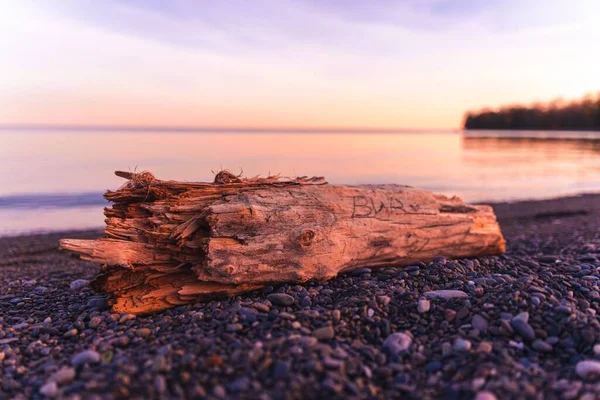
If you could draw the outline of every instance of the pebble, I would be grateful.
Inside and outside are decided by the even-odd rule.
[[[96,363],[100,362],[100,354],[93,350],[85,350],[75,355],[71,360],[72,366],[77,366],[82,365],[88,363]]]
[[[263,303],[255,302],[250,306],[257,310],[264,313],[268,313],[270,311],[270,307]]]
[[[251,382],[249,378],[245,377],[240,377],[226,387],[233,392],[237,393],[246,391],[249,387]]]
[[[51,376],[50,379],[60,385],[63,385],[69,383],[75,378],[76,374],[76,372],[74,368],[68,367],[62,367]]]
[[[430,309],[430,301],[426,299],[420,299],[418,302],[417,308],[419,313],[425,313],[429,311]]]
[[[332,312],[332,317],[334,321],[339,321],[341,318],[341,314],[340,310],[336,309],[335,308]]]
[[[167,389],[167,385],[165,376],[161,374],[157,374],[154,379],[153,383],[154,387],[157,392],[162,394],[166,393]]]
[[[471,324],[473,328],[478,330],[482,333],[487,333],[488,327],[488,322],[484,317],[479,314],[475,314],[471,320]]]
[[[488,391],[481,391],[477,393],[474,399],[475,400],[497,400],[497,398],[492,392]]]
[[[25,322],[21,322],[23,323],[19,323],[12,326],[12,328],[16,330],[20,330],[25,329],[29,327],[29,324]]]
[[[520,320],[526,323],[528,323],[529,319],[529,313],[525,311],[523,312],[521,312],[514,317],[514,319]],[[509,319],[511,319],[510,317]]]
[[[140,328],[136,330],[136,335],[139,337],[146,337],[151,335],[152,333],[152,331],[148,328]]]
[[[412,337],[405,333],[397,332],[393,333],[387,337],[383,344],[383,351],[391,355],[395,356],[400,354],[408,350],[413,342]]]
[[[88,325],[91,329],[95,329],[96,328],[100,325],[103,320],[103,318],[99,316],[97,316],[92,318],[91,318],[88,324]]]
[[[70,285],[70,289],[73,290],[80,290],[84,288],[88,287],[90,281],[88,280],[82,279],[78,279],[76,280],[71,282]]]
[[[235,323],[231,324],[227,324],[226,327],[226,331],[231,332],[235,332],[239,331],[243,329],[243,325],[238,323]]]
[[[295,298],[287,294],[281,293],[272,293],[267,296],[267,299],[273,304],[281,306],[289,306],[293,304],[294,304]]]
[[[532,327],[526,322],[522,319],[514,318],[511,323],[511,326],[517,334],[518,334],[524,339],[529,341],[533,341],[536,336],[534,331]]]
[[[457,299],[465,299],[469,296],[465,292],[458,290],[434,290],[436,291],[431,291],[423,293],[424,296],[431,298],[435,298],[444,300]]]
[[[319,340],[330,340],[334,338],[335,336],[335,332],[333,327],[331,326],[327,326],[316,329],[312,332],[313,336]]]
[[[428,363],[427,363],[424,368],[425,371],[430,373],[439,371],[442,367],[442,364],[438,361],[433,361]]]
[[[59,392],[58,389],[57,383],[53,381],[49,381],[40,387],[39,391],[42,395],[53,398],[57,396]]]
[[[531,346],[537,351],[544,352],[551,352],[553,348],[550,344],[542,340],[538,339],[534,340]]]
[[[600,342],[599,344],[595,344],[593,347],[593,351],[595,355],[600,356]]]
[[[453,347],[455,351],[462,352],[466,352],[470,351],[472,345],[470,341],[461,338],[457,338]]]
[[[595,380],[600,378],[600,361],[594,360],[584,360],[577,363],[576,368],[576,373],[582,378],[588,380]]]
[[[483,341],[478,345],[477,352],[482,353],[491,353],[493,349],[493,345],[491,342],[487,341]]]

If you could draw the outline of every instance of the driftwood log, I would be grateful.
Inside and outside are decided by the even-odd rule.
[[[80,253],[81,258],[102,264],[101,274],[90,283],[94,291],[111,293],[113,311],[145,314],[196,301],[235,295],[276,283],[331,279],[339,273],[365,267],[400,266],[441,256],[456,258],[499,254],[505,251],[505,243],[491,206],[469,206],[460,200],[405,186],[393,185],[340,186],[327,184],[323,178],[300,178],[284,181],[278,177],[243,179],[222,170],[211,184],[158,180],[149,172],[137,173],[115,172],[129,181],[116,191],[109,191],[104,195],[113,205],[105,210],[106,222],[105,237],[95,240],[61,239],[61,248]]]

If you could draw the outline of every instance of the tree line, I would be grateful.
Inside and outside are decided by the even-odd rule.
[[[600,130],[600,92],[594,95],[590,94],[580,99],[569,102],[559,99],[546,103],[535,103],[529,106],[519,105],[504,106],[496,110],[487,108],[476,112],[469,112],[465,115],[464,128],[468,129],[539,130]]]

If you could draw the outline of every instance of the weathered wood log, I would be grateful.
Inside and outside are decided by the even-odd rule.
[[[61,247],[79,253],[83,259],[102,264],[102,273],[92,281],[92,289],[113,295],[113,309],[118,312],[148,313],[195,301],[238,294],[276,283],[331,279],[339,273],[365,267],[400,266],[441,256],[456,258],[499,254],[504,252],[505,243],[491,206],[469,206],[460,200],[405,186],[393,185],[340,186],[327,184],[322,178],[300,178],[284,181],[277,177],[242,179],[224,171],[218,174],[214,183],[196,183],[157,180],[151,173],[116,173],[128,179],[127,183],[116,191],[108,191],[104,196],[115,204],[105,209],[106,223],[105,237],[97,240],[61,239]]]

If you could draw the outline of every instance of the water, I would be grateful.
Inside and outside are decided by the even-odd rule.
[[[124,181],[113,174],[113,170],[149,170],[161,179],[195,180],[212,180],[213,172],[225,168],[250,176],[280,173],[284,176],[309,175],[324,175],[330,183],[400,183],[424,188],[451,195],[459,195],[467,201],[494,201],[545,198],[600,190],[600,133],[586,132],[547,133],[486,131],[462,133],[441,131],[388,133],[366,132],[338,133],[217,132],[117,131],[76,131],[70,130],[20,131],[6,129],[0,132],[0,235],[40,231],[102,227],[103,221],[102,208],[107,205],[102,196],[102,191],[119,187]]]

